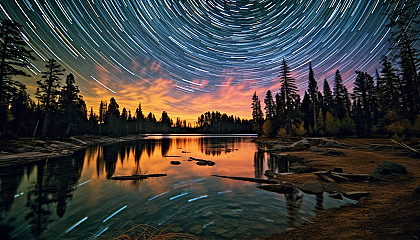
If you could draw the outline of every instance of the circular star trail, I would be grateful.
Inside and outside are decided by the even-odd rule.
[[[153,85],[164,84],[174,90],[166,93],[175,99],[189,94],[198,99],[201,95],[217,93],[222,88],[234,88],[240,85],[242,90],[267,90],[273,86],[278,86],[281,60],[286,59],[302,92],[307,88],[308,65],[311,61],[320,87],[325,77],[332,84],[334,72],[339,68],[346,84],[351,90],[355,70],[362,70],[372,74],[379,65],[379,58],[388,52],[387,40],[389,33],[386,15],[391,6],[380,0],[365,1],[349,0],[302,0],[298,1],[248,0],[144,0],[13,0],[0,2],[0,14],[23,25],[22,35],[41,61],[52,57],[59,60],[68,71],[74,73],[79,79],[78,84],[87,99],[106,98],[105,93],[122,98],[129,90],[125,86],[141,85],[146,90],[153,89]],[[37,78],[45,63],[36,61],[27,70]],[[30,85],[36,81],[25,80]],[[91,89],[103,89],[98,92]],[[158,79],[165,79],[163,84]]]

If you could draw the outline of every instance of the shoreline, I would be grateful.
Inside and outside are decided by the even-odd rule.
[[[397,146],[389,139],[338,139],[343,146],[328,147],[344,152],[345,156],[327,156],[307,150],[299,151],[284,151],[280,153],[303,156],[305,165],[320,171],[332,170],[336,167],[341,168],[347,173],[372,175],[375,169],[384,161],[392,161],[403,165],[407,170],[408,174],[394,174],[384,179],[374,181],[344,182],[339,184],[341,192],[368,192],[370,196],[360,199],[357,204],[344,206],[339,208],[317,210],[316,215],[310,221],[289,230],[289,231],[259,238],[266,240],[303,239],[420,239],[420,193],[415,193],[415,189],[420,185],[420,165],[417,158],[396,155],[399,151]],[[298,185],[308,182],[318,182],[325,186],[327,182],[323,181],[313,173],[296,173],[289,175],[281,175],[276,179]],[[378,145],[385,146],[396,146],[395,148],[378,151],[373,147]],[[319,150],[324,151],[327,147],[319,147]],[[260,142],[266,142],[262,138]]]
[[[143,133],[138,135],[132,135],[121,137],[115,137],[95,135],[88,135],[74,136],[64,139],[45,139],[45,140],[34,138],[21,138],[13,140],[9,140],[9,145],[0,151],[0,167],[10,167],[16,165],[20,165],[38,161],[45,159],[50,159],[63,157],[72,155],[75,152],[85,149],[90,146],[98,144],[111,144],[140,140],[147,137]]]

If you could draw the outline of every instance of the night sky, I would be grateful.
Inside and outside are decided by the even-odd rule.
[[[101,99],[109,101],[109,97],[115,97],[121,108],[125,107],[133,112],[140,101],[145,114],[151,111],[159,118],[162,111],[166,110],[171,118],[178,117],[194,120],[205,111],[220,111],[246,118],[251,118],[251,101],[254,90],[263,99],[267,90],[278,92],[280,87],[279,73],[281,60],[286,58],[302,95],[307,86],[309,61],[311,62],[321,91],[325,77],[333,87],[334,73],[338,68],[341,72],[346,85],[351,91],[356,69],[372,74],[379,65],[380,57],[388,52],[387,40],[390,35],[385,14],[390,8],[381,0],[286,0],[282,1],[263,0],[63,0],[2,0],[0,4],[0,15],[23,25],[22,34],[39,59],[27,68],[32,77],[23,79],[32,95],[47,59],[52,58],[59,60],[69,73],[73,73],[89,108],[93,106],[96,113]]]

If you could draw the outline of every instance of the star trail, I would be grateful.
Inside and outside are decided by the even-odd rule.
[[[296,1],[282,0],[147,0],[9,0],[0,2],[0,15],[22,24],[22,36],[39,59],[26,68],[31,77],[23,80],[33,92],[47,59],[56,58],[69,72],[73,73],[89,107],[98,108],[100,100],[115,97],[120,105],[134,111],[138,103],[142,101],[143,111],[158,114],[164,110],[171,116],[193,119],[205,111],[217,110],[247,118],[251,116],[250,103],[254,90],[262,97],[268,89],[278,93],[279,85],[280,61],[286,59],[298,84],[301,95],[307,87],[308,65],[311,61],[320,88],[325,77],[332,84],[335,71],[339,69],[348,88],[351,89],[356,69],[372,74],[379,65],[380,56],[388,53],[387,40],[390,34],[387,24],[386,14],[392,6],[385,1],[375,0],[366,1],[350,0],[302,0]]]

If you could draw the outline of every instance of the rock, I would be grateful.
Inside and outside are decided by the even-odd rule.
[[[319,150],[319,148],[315,146],[312,146],[311,149],[312,152],[321,152],[321,150]]]
[[[328,183],[325,188],[325,191],[329,193],[338,192],[340,192],[340,187],[338,183]]]
[[[208,165],[208,163],[204,161],[197,161],[196,165],[203,166]]]
[[[270,150],[271,151],[286,151],[292,149],[290,148],[292,147],[279,144],[277,144],[273,146]]]
[[[343,193],[344,196],[350,199],[354,200],[358,200],[364,197],[370,196],[368,192],[346,192],[348,193]]]
[[[301,190],[306,193],[313,194],[320,194],[324,192],[323,185],[318,182],[308,182],[303,184],[298,188]]]
[[[332,193],[334,194],[329,194],[329,197],[336,199],[342,199],[342,194],[340,193]]]
[[[179,161],[171,161],[169,162],[173,165],[179,165],[182,163]]]
[[[339,173],[343,173],[343,169],[339,167],[335,167],[333,170],[333,172]]]
[[[381,178],[385,177],[389,175],[396,174],[406,174],[407,172],[406,168],[402,165],[401,164],[389,161],[385,161],[379,165],[375,170],[372,175],[375,178]]]
[[[276,184],[271,184],[258,186],[258,188],[268,191],[279,193],[291,193],[293,192],[295,188],[292,184],[287,182],[282,182],[284,183]]]
[[[291,149],[296,151],[300,150],[304,150],[310,147],[310,143],[305,139],[298,141],[290,145]]]
[[[292,163],[289,167],[290,170],[295,172],[298,173],[306,173],[311,172],[311,169],[304,165],[297,163],[299,162],[296,162]]]
[[[297,155],[292,154],[288,154],[280,153],[281,154],[272,153],[271,156],[273,156],[277,159],[275,160],[286,161],[290,161],[292,162],[303,161],[304,159],[305,158]]]
[[[341,156],[345,155],[342,151],[333,149],[325,149],[327,150],[323,153],[321,154],[328,156]]]

